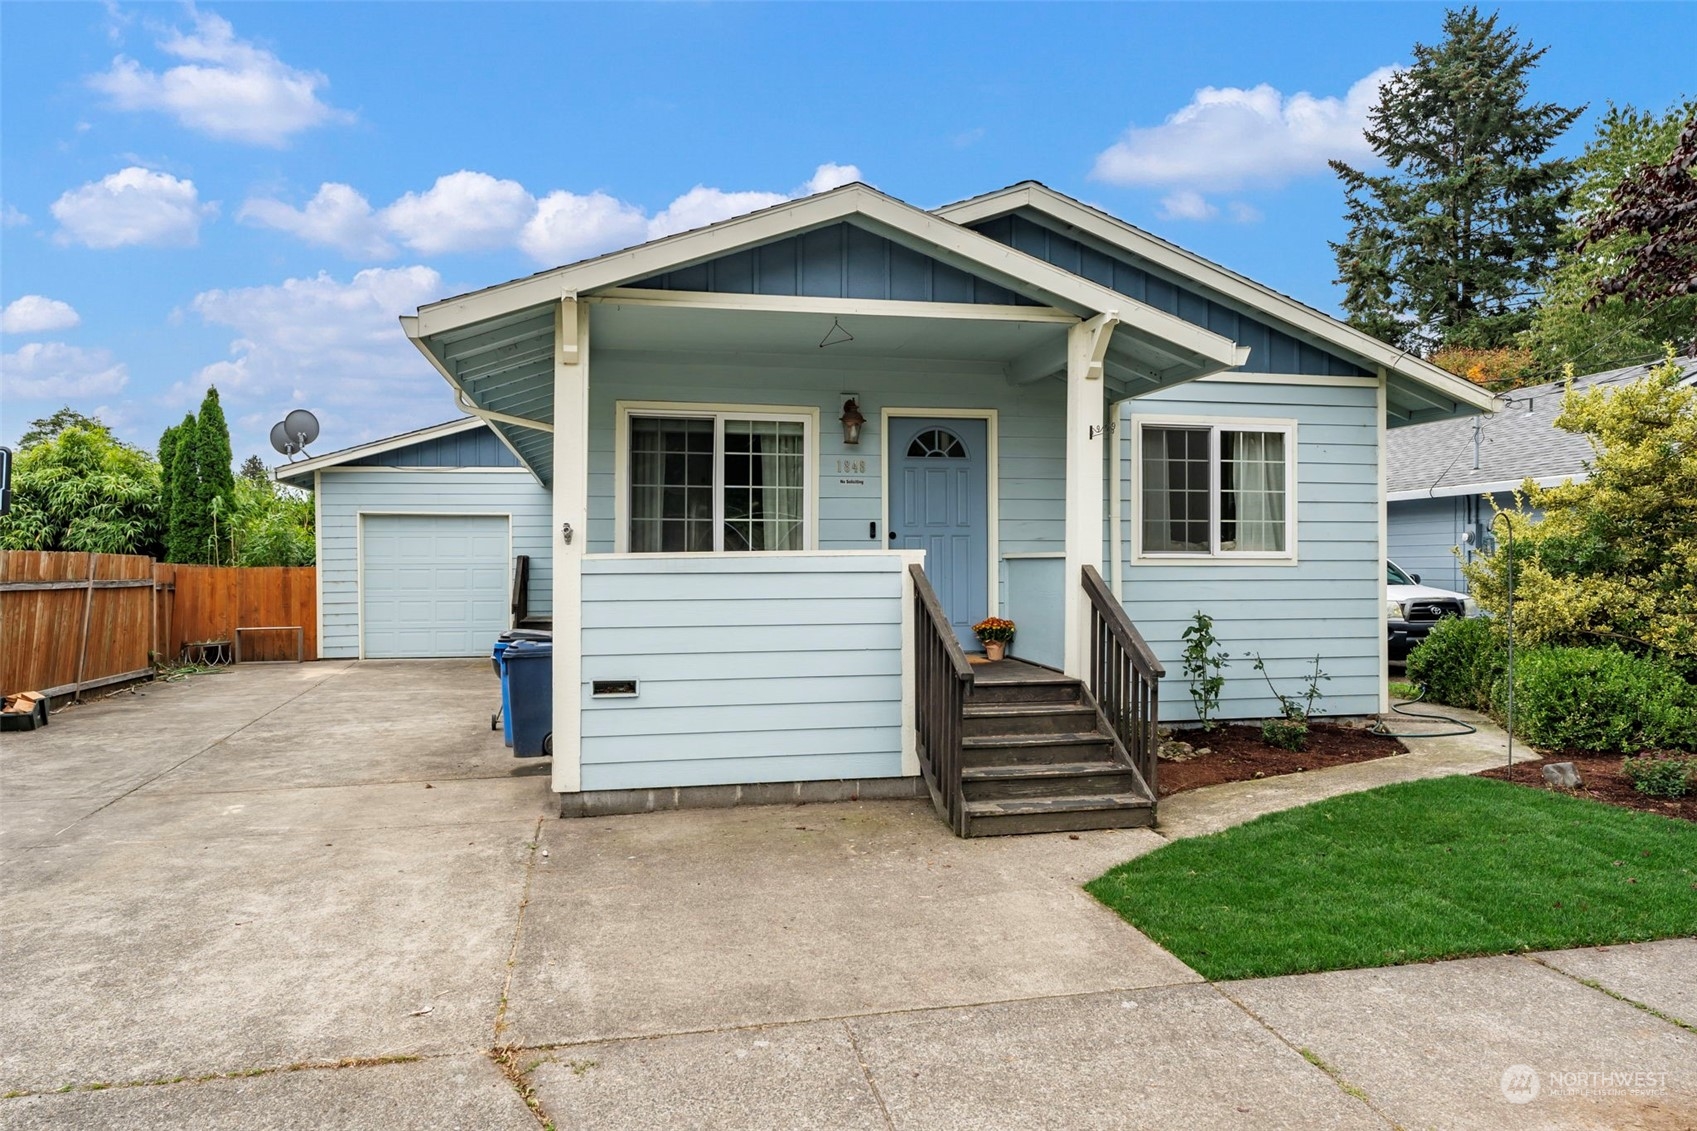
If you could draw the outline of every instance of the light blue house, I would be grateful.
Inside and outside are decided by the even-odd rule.
[[[1386,429],[1489,410],[1488,394],[1301,304],[1033,182],[928,212],[857,184],[426,306],[402,325],[469,412],[483,420],[551,503],[545,541],[528,542],[555,626],[552,783],[572,814],[720,801],[928,792],[960,833],[1149,822],[1153,815],[1153,718],[1186,719],[1190,700],[1174,672],[1184,625],[1205,609],[1233,654],[1257,651],[1287,688],[1316,653],[1327,671],[1325,710],[1350,715],[1382,709]],[[993,613],[1018,621],[1013,664],[971,664],[972,623]],[[1241,659],[1228,670],[1225,714],[1255,718],[1276,708],[1259,676]],[[437,471],[437,494],[453,483],[455,513],[473,507],[477,487]],[[375,472],[337,471],[336,488]]]

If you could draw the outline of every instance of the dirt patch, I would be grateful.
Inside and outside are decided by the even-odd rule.
[[[1477,776],[1510,781],[1540,789],[1550,788],[1543,781],[1541,767],[1547,763],[1572,762],[1581,779],[1582,788],[1570,792],[1575,795],[1621,807],[1657,813],[1697,823],[1697,794],[1674,800],[1652,797],[1638,792],[1621,771],[1621,756],[1593,756],[1563,753],[1546,755],[1542,760],[1514,764],[1512,779],[1506,766],[1482,772]]]
[[[1205,733],[1199,729],[1174,732],[1173,738],[1210,751],[1183,762],[1160,761],[1156,772],[1159,796],[1226,782],[1257,779],[1377,759],[1407,752],[1399,740],[1371,734],[1365,730],[1328,723],[1311,724],[1306,751],[1292,752],[1269,746],[1261,740],[1259,725],[1227,724]]]

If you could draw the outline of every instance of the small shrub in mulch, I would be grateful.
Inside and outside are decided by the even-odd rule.
[[[1280,749],[1263,742],[1260,725],[1226,724],[1207,732],[1197,729],[1174,732],[1173,738],[1207,752],[1180,762],[1161,759],[1157,768],[1157,786],[1160,796],[1227,782],[1265,778],[1382,758],[1407,752],[1397,739],[1375,735],[1361,728],[1317,721],[1309,723],[1305,749],[1298,751]]]
[[[1548,753],[1542,760],[1515,763],[1511,777],[1508,766],[1496,768],[1477,775],[1498,780],[1511,780],[1519,784],[1542,790],[1552,789],[1542,779],[1542,766],[1549,763],[1572,762],[1581,779],[1581,788],[1572,791],[1552,790],[1620,807],[1656,813],[1697,823],[1697,791],[1689,791],[1681,798],[1662,798],[1640,791],[1623,768],[1624,759],[1619,756],[1601,756],[1576,752]]]

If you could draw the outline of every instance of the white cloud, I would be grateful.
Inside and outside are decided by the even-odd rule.
[[[0,355],[0,384],[7,398],[60,399],[108,395],[119,392],[128,381],[127,365],[114,361],[111,351],[104,349],[87,349],[58,342],[25,343],[17,351]]]
[[[1182,189],[1161,198],[1159,215],[1164,219],[1209,220],[1218,214],[1217,207],[1208,202],[1201,194],[1193,190]]]
[[[612,249],[640,242],[648,238],[649,220],[640,207],[620,201],[602,191],[583,195],[556,190],[540,200],[535,213],[524,226],[519,239],[519,247],[536,261],[547,263],[570,262]]]
[[[75,309],[65,302],[38,295],[24,295],[7,305],[0,313],[0,333],[45,333],[74,327],[82,321]]]
[[[49,209],[63,227],[56,237],[61,243],[75,242],[102,249],[134,245],[191,246],[197,243],[201,219],[216,214],[216,204],[201,204],[194,182],[133,165],[63,194]]]
[[[388,258],[396,251],[384,236],[383,227],[367,199],[349,185],[328,182],[321,185],[316,195],[302,208],[297,209],[282,201],[268,198],[255,198],[247,201],[238,214],[238,220],[288,232],[310,243],[335,247],[351,257]]]
[[[1250,89],[1209,87],[1198,90],[1190,103],[1153,128],[1130,127],[1119,141],[1098,155],[1091,177],[1116,185],[1168,187],[1200,192],[1279,185],[1292,178],[1324,171],[1328,159],[1368,160],[1373,154],[1362,133],[1381,86],[1396,70],[1385,66],[1357,81],[1342,98],[1317,96],[1303,91],[1287,97],[1266,83]]]
[[[1228,205],[1228,213],[1232,221],[1240,223],[1252,223],[1260,221],[1263,217],[1262,213],[1254,207],[1244,202],[1236,201]]]
[[[819,166],[804,187],[803,195],[822,193],[841,186],[863,180],[862,173],[858,166],[852,164],[844,165],[826,163]]]
[[[0,208],[0,226],[8,228],[30,225],[30,217],[10,202],[6,202]]]
[[[652,216],[639,206],[600,191],[583,194],[556,189],[537,200],[521,183],[466,169],[439,178],[428,191],[406,194],[381,210],[374,210],[367,198],[348,185],[326,182],[303,208],[261,196],[247,200],[237,217],[243,221],[284,231],[312,243],[336,247],[351,257],[386,257],[394,252],[393,240],[424,256],[515,247],[544,265],[568,262],[701,226],[863,179],[858,166],[825,163],[794,192],[729,191],[698,184]]]
[[[89,77],[89,85],[107,96],[116,108],[133,111],[156,110],[170,115],[183,126],[216,138],[273,146],[284,145],[294,134],[331,121],[348,120],[350,116],[324,103],[318,92],[329,83],[325,75],[288,66],[270,52],[236,37],[231,24],[219,15],[191,11],[195,27],[188,33],[173,28],[157,46],[182,63],[160,73],[145,68],[136,60],[119,55],[106,72]]]
[[[755,191],[730,192],[698,185],[671,202],[666,208],[654,216],[648,223],[648,238],[652,239],[705,226],[724,219],[780,204],[792,198],[786,194]]]
[[[439,177],[431,189],[421,194],[409,192],[383,210],[382,224],[415,251],[426,254],[480,250],[512,245],[536,210],[536,202],[529,192],[516,181],[498,179],[486,173],[465,170]]]
[[[168,391],[166,401],[186,408],[197,402],[208,384],[217,384],[238,432],[237,449],[267,451],[265,436],[271,424],[295,406],[316,411],[324,425],[326,450],[449,418],[454,414],[451,392],[406,339],[396,319],[443,295],[444,286],[438,272],[422,266],[365,269],[344,283],[326,273],[307,278],[291,278],[275,285],[202,292],[190,305],[206,322],[233,330],[229,357],[206,365]]]

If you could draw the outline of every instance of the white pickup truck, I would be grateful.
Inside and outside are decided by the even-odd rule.
[[[1390,660],[1400,662],[1425,638],[1438,620],[1450,616],[1478,616],[1480,611],[1475,601],[1465,594],[1422,585],[1418,574],[1410,575],[1387,560],[1387,625]]]

